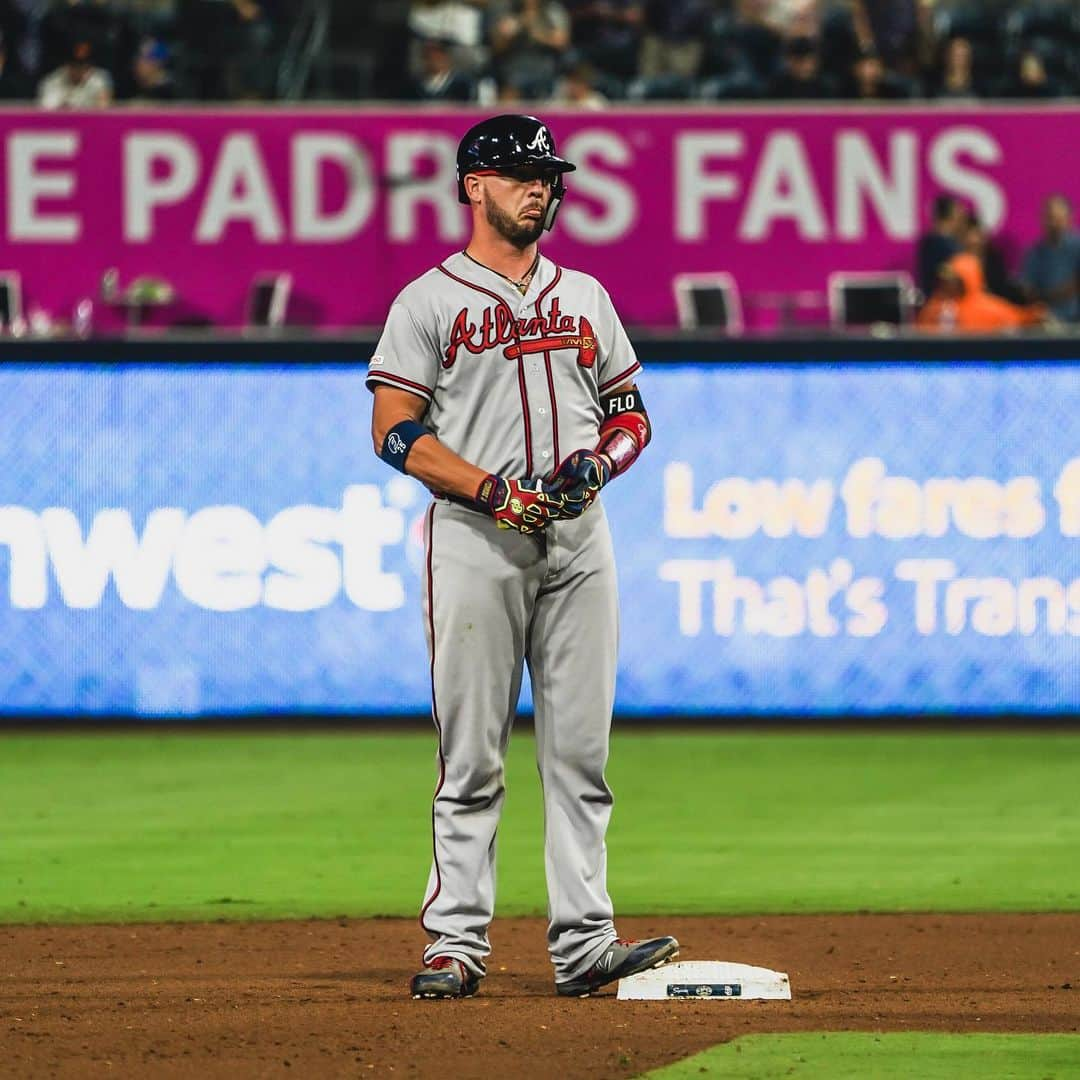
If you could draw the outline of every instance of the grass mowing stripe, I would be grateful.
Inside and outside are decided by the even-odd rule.
[[[610,843],[613,889],[641,913],[765,913],[868,910],[1076,910],[1080,905],[1080,862],[1072,856],[1080,842],[1080,808],[1070,794],[1080,765],[1080,737],[1075,733],[994,734],[868,733],[855,734],[640,735],[633,746],[640,769],[622,771],[617,747],[612,778],[617,798]]]
[[[960,1077],[977,1077],[981,1080],[1073,1080],[1080,1071],[1080,1036],[1070,1035],[813,1033],[745,1036],[648,1074],[648,1080],[698,1080],[711,1076],[734,1080],[893,1080],[956,1080]]]
[[[434,740],[420,735],[124,735],[0,739],[0,795],[4,835],[0,850],[0,879],[9,884],[0,895],[0,917],[9,920],[67,920],[243,917],[260,918],[406,911],[424,888],[430,845],[425,819],[433,785]]]
[[[982,734],[642,732],[616,732],[608,774],[617,798],[609,841],[611,890],[621,913],[749,913],[874,910],[1080,910],[1080,808],[1073,794],[1080,761],[1080,734],[1055,732]],[[436,740],[427,733],[150,733],[6,735],[0,741],[0,921],[23,921],[415,914],[426,883]],[[536,914],[544,911],[541,804],[532,737],[520,734],[510,744],[507,805],[499,835],[499,913]]]

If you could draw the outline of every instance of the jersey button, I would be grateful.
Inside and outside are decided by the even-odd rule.
[[[539,407],[537,412],[541,415],[546,415],[547,411],[545,407]]]
[[[542,457],[546,459],[551,457],[551,455],[549,451],[543,451],[542,453]]]

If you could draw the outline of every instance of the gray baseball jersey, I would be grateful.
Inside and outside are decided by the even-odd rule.
[[[578,519],[555,522],[537,536],[499,529],[492,518],[438,497],[427,512],[423,603],[431,669],[434,720],[439,734],[438,781],[433,808],[434,855],[420,921],[430,937],[424,963],[440,955],[454,956],[483,976],[495,899],[495,837],[504,795],[503,762],[526,662],[532,682],[538,764],[544,792],[550,950],[557,982],[573,979],[593,964],[616,937],[606,882],[606,832],[613,798],[604,778],[614,694],[618,629],[615,567],[606,516],[600,499]],[[429,402],[423,421],[448,448],[486,471],[513,477],[547,475],[575,449],[595,447],[602,414],[599,396],[635,378],[641,368],[605,289],[589,275],[559,268],[542,256],[524,296],[505,278],[459,252],[408,285],[395,300],[369,369],[368,385],[406,389]]]
[[[414,392],[430,403],[424,422],[446,446],[483,470],[513,477],[547,475],[573,450],[595,445],[601,414],[599,395],[633,379],[641,368],[605,289],[590,275],[560,268],[542,256],[524,297],[502,276],[459,252],[405,287],[392,305],[379,343],[369,365],[368,385],[382,383]]]

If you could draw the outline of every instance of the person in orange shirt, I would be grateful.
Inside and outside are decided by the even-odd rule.
[[[917,317],[916,324],[920,329],[936,331],[994,332],[1043,323],[1047,317],[1047,309],[1043,304],[1016,305],[986,291],[983,268],[978,257],[969,253],[960,253],[950,258],[940,269],[938,286]]]

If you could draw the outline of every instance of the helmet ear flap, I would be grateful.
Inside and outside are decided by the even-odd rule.
[[[561,194],[557,195],[553,192],[543,219],[543,229],[550,231],[552,228],[559,208],[562,200]]]
[[[561,172],[552,188],[551,197],[543,219],[543,229],[551,231],[562,200],[566,192],[565,184]]]

